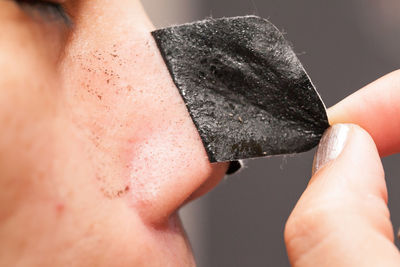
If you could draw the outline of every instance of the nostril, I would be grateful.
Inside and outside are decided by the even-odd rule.
[[[243,166],[242,162],[240,161],[231,161],[229,165],[228,169],[226,173],[227,175],[231,175],[239,171]]]

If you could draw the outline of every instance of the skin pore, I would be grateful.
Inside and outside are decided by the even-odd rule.
[[[183,204],[207,192],[224,176],[228,164],[210,164],[195,127],[150,34],[153,28],[138,0],[68,0],[48,3],[31,0],[18,1],[0,0],[0,123],[2,130],[0,137],[0,266],[195,266],[194,260],[177,213]],[[290,262],[294,266],[398,266],[400,261],[398,250],[393,244],[393,229],[388,212],[386,184],[379,156],[400,152],[399,94],[400,74],[398,70],[382,78],[342,101],[329,110],[330,123],[356,123],[366,130],[353,126],[343,152],[316,173],[294,209],[285,227],[285,238]],[[67,14],[59,13],[61,5]]]
[[[0,266],[194,266],[192,254],[176,212],[187,200],[204,194],[224,176],[228,164],[210,164],[197,131],[176,88],[171,79],[150,33],[153,27],[138,1],[77,0],[60,2],[72,20],[70,24],[42,10],[30,9],[29,4],[9,0],[0,2],[0,121],[3,128],[0,144],[0,186],[5,189],[0,196]]]

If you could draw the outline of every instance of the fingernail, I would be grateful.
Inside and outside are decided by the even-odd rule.
[[[323,136],[321,140],[314,158],[312,173],[313,175],[326,164],[331,161],[337,158],[340,154],[345,146],[348,135],[350,128],[350,126],[346,124],[336,124],[327,129]]]

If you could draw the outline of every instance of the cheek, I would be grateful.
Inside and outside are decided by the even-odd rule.
[[[0,195],[0,222],[3,227],[4,219],[16,214],[21,215],[24,206],[32,208],[37,201],[54,195],[52,191],[54,187],[53,180],[48,178],[52,176],[55,146],[55,124],[58,114],[58,75],[53,58],[58,53],[53,46],[47,44],[47,38],[37,25],[31,23],[12,1],[1,1],[0,6],[0,123],[2,128],[0,140],[0,187],[3,191]],[[7,233],[13,235],[12,230]]]
[[[199,186],[214,172],[209,162],[200,138],[183,101],[172,81],[150,33],[147,31],[135,36],[135,39],[121,41],[110,39],[99,41],[91,40],[97,47],[86,46],[77,40],[71,44],[69,55],[64,61],[65,91],[66,106],[77,129],[91,144],[92,156],[96,166],[96,178],[101,189],[107,197],[127,196],[130,202],[134,206],[146,217],[157,216],[162,213],[167,215],[175,209]],[[223,175],[223,167],[218,175]]]

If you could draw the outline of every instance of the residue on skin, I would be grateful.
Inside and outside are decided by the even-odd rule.
[[[94,173],[93,180],[101,195],[109,199],[125,198],[140,211],[142,216],[154,221],[165,206],[173,208],[189,196],[180,194],[178,199],[170,189],[178,187],[188,191],[195,184],[200,184],[210,171],[209,163],[200,139],[182,99],[172,81],[157,50],[152,37],[148,34],[148,42],[135,42],[133,47],[123,45],[128,42],[108,45],[96,50],[86,50],[81,47],[75,50],[79,53],[71,58],[75,62],[77,76],[71,77],[70,84],[76,84],[76,89],[69,92],[75,99],[72,112],[76,118],[76,124],[85,139],[89,139],[92,145],[88,154],[93,158],[91,162]],[[159,211],[149,213],[149,205]],[[86,84],[83,89],[79,84]],[[192,179],[193,171],[196,175]],[[186,149],[190,145],[192,149]]]
[[[112,199],[116,198],[121,197],[128,193],[130,189],[129,185],[126,185],[124,189],[116,190],[110,190],[104,187],[101,187],[101,191],[104,195],[106,197],[110,199]]]
[[[91,51],[88,55],[84,54],[80,54],[73,56],[74,60],[80,61],[80,67],[85,77],[93,77],[99,78],[98,82],[105,81],[107,85],[111,85],[118,88],[118,83],[121,78],[117,71],[113,70],[109,65],[115,65],[122,66],[128,63],[119,57],[117,53],[116,45],[112,47],[112,52],[104,52],[97,50]],[[81,85],[86,88],[89,94],[98,97],[99,101],[103,99],[98,96],[102,96],[98,89],[93,85],[91,79],[86,81],[82,81]]]
[[[112,168],[121,165],[124,161],[121,157],[120,150],[113,147],[122,138],[116,133],[110,133],[111,129],[116,129],[113,124],[117,124],[118,128],[122,133],[126,133],[126,129],[131,127],[130,123],[126,123],[126,117],[115,106],[115,102],[121,102],[119,98],[123,98],[125,102],[129,101],[134,102],[134,97],[139,91],[129,84],[127,79],[121,78],[121,67],[129,65],[129,63],[125,58],[119,55],[119,44],[114,44],[108,48],[89,51],[81,51],[72,57],[77,64],[80,70],[79,83],[85,91],[79,90],[75,90],[75,97],[78,97],[83,104],[88,105],[93,105],[94,114],[88,114],[86,121],[79,127],[87,129],[85,131],[97,151],[92,152],[102,161],[101,166],[93,166],[96,170],[96,180],[99,185],[101,193],[107,198],[112,199],[125,196],[130,190],[130,186],[126,180],[116,179],[112,179],[115,177],[123,177],[126,172],[129,171],[129,166],[122,166],[116,173]],[[114,134],[115,140],[109,140]],[[107,120],[111,123],[106,128]],[[82,116],[78,112],[78,116]]]

